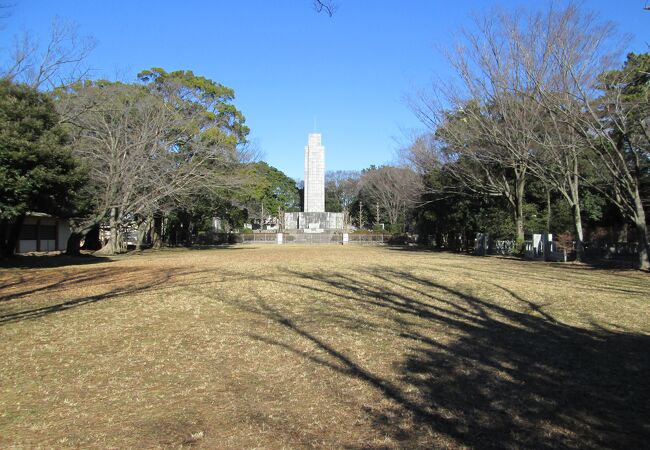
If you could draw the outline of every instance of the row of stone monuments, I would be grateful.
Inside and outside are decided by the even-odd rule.
[[[567,253],[565,249],[559,249],[551,234],[546,233],[544,234],[532,234],[532,240],[525,241],[524,258],[531,260],[558,261],[567,262]],[[514,250],[514,241],[500,241],[492,240],[488,233],[477,233],[474,252],[476,255],[485,256],[489,254],[503,254],[507,253],[501,250],[504,247],[510,247],[511,251]],[[513,245],[504,245],[504,243],[511,244]]]

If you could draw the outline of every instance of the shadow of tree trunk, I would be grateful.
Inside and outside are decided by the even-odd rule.
[[[376,430],[395,439],[405,448],[440,446],[487,448],[645,448],[650,440],[650,337],[644,334],[609,331],[601,328],[589,329],[564,324],[541,310],[535,302],[493,283],[509,295],[521,308],[507,308],[487,299],[465,293],[455,288],[399,270],[367,272],[366,279],[343,273],[306,274],[291,271],[288,283],[341,300],[341,315],[346,312],[344,305],[375,308],[375,314],[384,318],[394,316],[394,327],[388,330],[412,342],[402,360],[394,362],[399,378],[387,379],[362,366],[332,344],[333,339],[310,332],[296,320],[259,297],[256,303],[235,302],[236,306],[264,317],[283,327],[287,333],[313,344],[329,356],[324,358],[305,353],[287,343],[258,334],[250,335],[260,342],[278,347],[367,384],[392,401],[393,407],[366,411],[373,414]],[[422,331],[422,326],[406,320],[405,315],[424,322],[432,329],[448,329],[444,340]],[[376,322],[350,313],[346,320],[358,327],[376,326]]]

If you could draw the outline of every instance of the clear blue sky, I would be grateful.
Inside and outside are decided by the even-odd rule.
[[[506,8],[527,3],[459,0],[400,1],[338,0],[339,7],[333,18],[314,12],[310,0],[168,1],[64,1],[12,0],[15,5],[0,34],[0,46],[5,50],[16,33],[26,29],[44,37],[54,16],[76,21],[82,34],[95,36],[98,44],[89,61],[95,77],[133,79],[140,70],[156,66],[171,70],[188,69],[233,88],[236,94],[235,104],[244,114],[251,129],[251,139],[257,141],[266,161],[295,178],[303,178],[303,149],[316,117],[316,131],[323,133],[327,170],[358,169],[391,161],[404,130],[420,126],[403,99],[408,93],[427,84],[435,76],[446,76],[445,64],[434,48],[449,43],[452,31],[469,22],[470,14],[490,5],[498,4]],[[619,25],[619,30],[632,35],[630,51],[647,51],[650,40],[650,11],[643,11],[645,0],[591,0],[584,5]],[[531,3],[544,5],[544,0]]]

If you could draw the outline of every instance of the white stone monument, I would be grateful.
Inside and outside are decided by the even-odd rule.
[[[304,154],[305,169],[304,190],[304,208],[302,213],[285,213],[285,229],[294,229],[315,233],[322,232],[326,230],[342,230],[344,226],[342,213],[325,212],[325,156],[320,133],[309,133],[308,142]]]
[[[325,170],[324,159],[324,147],[321,143],[321,133],[311,133],[308,137],[308,144],[305,148],[304,202],[304,212],[325,212],[324,203],[325,194],[324,189],[325,180],[324,175]]]

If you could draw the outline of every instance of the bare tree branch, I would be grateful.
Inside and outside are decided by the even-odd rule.
[[[360,184],[360,188],[371,198],[376,201],[381,209],[387,215],[389,223],[395,225],[403,222],[409,209],[416,205],[420,197],[422,190],[422,180],[420,176],[409,168],[403,167],[383,166],[376,169],[371,169],[364,172],[361,177]]]
[[[16,38],[5,65],[0,71],[0,76],[41,89],[52,89],[73,84],[88,77],[89,70],[84,63],[96,45],[94,39],[87,37],[79,37],[78,28],[74,23],[55,18],[52,23],[49,37],[44,47],[39,44],[38,40],[34,35],[27,32]]]
[[[325,12],[329,17],[332,17],[336,10],[338,6],[334,1],[330,0],[313,0],[313,7],[317,13]]]

